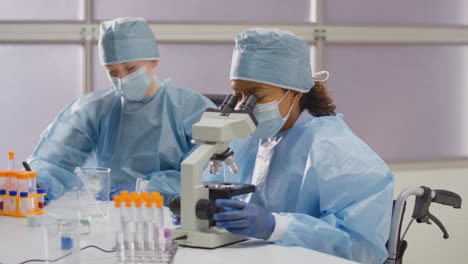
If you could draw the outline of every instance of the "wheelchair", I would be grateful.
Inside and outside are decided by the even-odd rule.
[[[440,228],[443,233],[443,238],[448,240],[449,236],[448,233],[441,221],[429,212],[429,208],[432,203],[436,203],[444,205],[451,206],[456,209],[461,209],[462,198],[458,194],[445,190],[433,190],[424,186],[419,187],[408,187],[402,191],[394,202],[391,224],[390,235],[389,239],[387,243],[388,257],[384,264],[402,264],[404,254],[408,246],[408,242],[404,240],[404,236],[415,219],[417,223],[423,223],[430,224],[433,222]],[[406,207],[406,202],[409,197],[415,195],[415,202],[411,220],[402,237],[401,235],[401,229]]]

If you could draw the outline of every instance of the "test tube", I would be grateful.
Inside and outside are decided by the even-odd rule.
[[[158,222],[161,227],[164,227],[163,210],[163,204],[164,198],[158,192],[154,192],[150,195],[153,197],[156,207],[154,211],[155,215],[154,216],[155,218]]]
[[[19,193],[24,192],[29,192],[29,180],[30,176],[28,172],[18,172],[17,175],[18,188],[17,190]]]
[[[29,200],[28,196],[28,192],[20,192],[20,198],[24,198],[23,199],[19,199],[20,205],[20,214],[23,215],[27,215],[28,211],[29,213],[28,204],[28,200]]]
[[[6,212],[5,207],[6,207],[5,204],[6,197],[0,197],[0,213],[2,213]],[[6,194],[6,190],[4,189],[0,189],[0,196],[5,196]]]
[[[7,187],[7,186],[9,182],[7,170],[0,169],[0,189],[5,189],[6,191]]]
[[[29,175],[28,191],[30,196],[33,196],[29,199],[30,203],[29,205],[30,211],[35,211],[36,209],[37,201],[37,197],[33,195],[37,194],[37,172],[28,171]]]
[[[149,195],[145,195],[142,192],[142,196],[144,196],[145,206],[145,232],[144,230],[145,236],[145,250],[147,250],[150,252],[154,252],[156,248],[155,241],[155,235],[154,235],[156,231],[152,222],[152,210],[153,200]]]
[[[16,207],[17,199],[17,191],[10,191],[9,194],[9,202],[8,209],[9,209],[8,213],[13,214],[17,214],[17,205]]]
[[[31,194],[36,194],[37,190],[37,172],[35,172],[29,171],[29,188],[28,192]]]
[[[11,152],[8,152],[9,157],[8,160],[8,170],[12,170],[16,169],[14,167],[14,158],[15,152],[13,151],[9,151]]]
[[[136,232],[134,233],[135,237],[134,239],[135,241],[135,249],[140,253],[139,256],[144,250],[144,224],[143,213],[144,207],[142,207],[142,203],[140,195],[137,193],[132,193],[132,197],[134,209],[133,214],[133,218],[135,222],[136,226]]]
[[[17,172],[12,170],[7,172],[8,176],[8,180],[9,182],[7,190],[10,191],[17,191],[18,189],[18,185]]]
[[[40,196],[36,199],[38,200],[37,207],[38,210],[43,210],[45,206],[45,199],[43,195],[41,196]],[[38,188],[37,191],[38,194],[43,194],[45,193],[45,189],[41,188]]]
[[[153,192],[151,195],[151,199],[153,200],[152,213],[152,221],[154,228],[154,239],[156,246],[155,244],[156,249],[160,251],[160,250],[164,249],[164,234],[162,216],[162,196],[157,192]]]
[[[125,255],[125,259],[127,259],[127,261],[132,262],[134,258],[135,245],[134,238],[134,231],[135,229],[133,220],[133,216],[132,199],[130,195],[129,196],[127,191],[126,193],[122,192],[123,197],[125,205],[124,212],[125,223],[124,226],[124,235]]]
[[[125,255],[124,234],[125,219],[124,218],[124,208],[122,204],[123,199],[121,195],[117,195],[113,197],[115,203],[115,207],[118,208],[119,212],[119,219],[118,226],[116,232],[116,241],[117,263],[126,263]]]
[[[34,212],[36,211],[37,201],[37,197],[35,196],[29,195],[29,199],[28,197],[27,202],[28,213]]]
[[[164,240],[165,238],[164,247],[164,251],[167,252],[171,250],[172,246],[172,231],[169,229],[164,229]]]

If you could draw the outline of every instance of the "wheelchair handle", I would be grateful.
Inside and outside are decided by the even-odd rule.
[[[448,238],[448,234],[445,228],[442,224],[436,217],[429,213],[428,209],[431,202],[437,203],[454,207],[455,208],[461,208],[462,199],[458,194],[445,190],[432,190],[427,187],[422,186],[420,187],[410,187],[406,188],[400,193],[395,202],[395,205],[393,209],[390,233],[388,244],[388,251],[389,257],[386,263],[394,263],[397,258],[397,253],[398,243],[400,239],[398,230],[401,225],[403,215],[404,205],[408,197],[414,195],[417,199],[425,196],[424,200],[415,201],[415,209],[413,213],[413,217],[418,220],[417,222],[424,222],[429,223],[429,219],[436,223],[438,227],[444,232],[444,238]]]
[[[461,197],[457,194],[453,192],[445,190],[433,190],[433,193],[435,193],[435,196],[432,201],[443,205],[451,206],[457,209],[461,208],[462,201]]]

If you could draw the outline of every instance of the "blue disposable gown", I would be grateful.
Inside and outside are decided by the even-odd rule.
[[[228,169],[224,169],[224,175],[209,175],[205,170],[205,180],[223,180],[232,182],[251,183],[256,185],[256,192],[240,199],[248,202],[258,204],[271,212],[275,212],[287,218],[289,222],[287,229],[276,243],[288,246],[300,246],[364,263],[381,264],[388,257],[385,245],[389,235],[391,216],[393,188],[393,176],[389,168],[381,158],[367,145],[352,133],[340,116],[313,117],[304,112],[292,128],[279,133],[274,137],[263,140],[249,138],[230,142],[239,168],[238,174],[233,174]]]
[[[58,115],[56,119],[43,133],[40,141],[29,160],[32,169],[38,172],[38,182],[47,185],[49,198],[55,199],[75,185],[74,168],[82,165],[94,155],[97,166],[111,169],[110,182],[112,186],[134,182],[139,176],[148,181],[148,191],[159,191],[168,203],[180,190],[180,162],[194,146],[191,142],[192,125],[198,121],[207,107],[215,107],[213,103],[199,93],[172,85],[169,81],[161,81],[159,90],[154,96],[146,98],[141,102],[130,102],[115,94],[112,89],[97,91],[83,96],[73,101]]]

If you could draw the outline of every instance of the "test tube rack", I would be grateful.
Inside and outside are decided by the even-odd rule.
[[[38,205],[39,197],[44,196],[47,194],[45,193],[41,194],[37,194],[31,195],[26,198],[15,196],[12,198],[16,199],[15,206],[16,204],[16,210],[15,208],[16,213],[4,212],[4,210],[0,211],[0,216],[7,216],[14,217],[25,218],[31,215],[44,214],[45,210],[39,208],[39,203]],[[23,199],[32,199],[34,202],[34,206],[31,211],[26,213],[27,214],[21,214],[20,212],[20,208],[21,200],[25,200]],[[8,195],[0,195],[0,197],[3,202],[3,209],[7,208],[6,203],[10,203],[9,202],[12,197]]]

